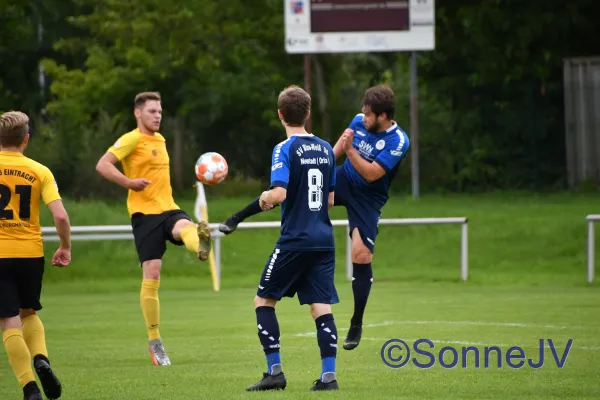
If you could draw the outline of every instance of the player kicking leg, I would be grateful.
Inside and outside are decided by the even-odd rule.
[[[394,92],[384,84],[366,89],[362,103],[362,112],[356,115],[333,148],[337,160],[343,153],[347,156],[343,165],[336,170],[337,184],[335,205],[344,205],[347,209],[351,232],[353,272],[352,285],[354,297],[354,311],[347,337],[344,343],[344,349],[351,350],[357,347],[361,339],[363,317],[373,280],[372,261],[379,217],[382,209],[389,197],[388,191],[400,165],[409,150],[410,144],[408,136],[393,119],[395,111]],[[243,220],[262,211],[257,200],[254,201],[221,224],[219,230],[225,234],[231,234]]]
[[[173,198],[170,178],[169,159],[165,139],[158,131],[162,117],[161,95],[156,92],[142,92],[134,98],[134,113],[137,124],[137,128],[119,137],[97,163],[96,169],[104,178],[128,189],[127,206],[131,221],[136,248],[143,273],[142,286],[140,292],[140,304],[146,325],[151,359],[156,366],[172,365],[159,332],[160,318],[159,290],[163,256],[166,251],[166,242],[185,247],[196,255],[200,261],[207,261],[211,250],[211,235],[207,222],[202,220],[195,225],[191,218],[177,206]],[[123,164],[123,174],[115,167],[117,161]]]

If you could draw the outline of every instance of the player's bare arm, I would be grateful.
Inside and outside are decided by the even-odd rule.
[[[140,191],[146,188],[151,182],[145,179],[129,179],[122,173],[118,169],[115,164],[119,161],[113,153],[107,152],[101,157],[96,166],[96,171],[106,179],[128,189],[136,191]]]
[[[282,203],[286,198],[287,194],[287,190],[281,187],[276,187],[268,191],[263,192],[259,200],[260,205],[261,209],[266,210],[270,209],[274,206]]]
[[[373,182],[379,179],[385,175],[385,171],[379,164],[371,162],[361,157],[358,151],[354,148],[352,144],[354,136],[354,131],[351,129],[346,129],[343,134],[341,139],[343,148],[349,160],[360,175],[368,182]]]
[[[328,198],[328,210],[331,210],[334,206],[334,192],[330,192]]]
[[[54,219],[55,226],[60,240],[59,248],[55,253],[52,260],[52,265],[61,267],[69,265],[71,258],[71,245],[70,224],[70,220],[67,212],[61,200],[56,200],[49,203],[48,207]]]

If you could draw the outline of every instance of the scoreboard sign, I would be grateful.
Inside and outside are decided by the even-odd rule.
[[[284,0],[285,14],[285,46],[288,53],[306,54],[315,53],[387,52],[421,51],[434,50],[435,46],[434,0],[379,1],[375,0]]]

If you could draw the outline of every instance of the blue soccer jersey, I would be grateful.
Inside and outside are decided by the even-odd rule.
[[[377,207],[382,207],[388,200],[388,190],[401,162],[407,154],[410,144],[408,135],[394,122],[390,128],[382,132],[374,133],[368,132],[362,120],[363,114],[356,114],[349,126],[354,132],[353,146],[363,158],[369,161],[378,163],[385,171],[385,175],[376,181],[370,183],[365,180],[347,158],[341,168],[348,180],[362,193],[369,196]]]
[[[281,187],[287,190],[286,200],[281,204],[281,234],[277,244],[278,248],[288,250],[316,251],[334,249],[334,241],[333,230],[328,211],[328,203],[329,193],[334,191],[336,178],[335,171],[335,158],[333,150],[329,143],[311,134],[296,134],[275,146],[272,156],[271,177],[271,187]]]

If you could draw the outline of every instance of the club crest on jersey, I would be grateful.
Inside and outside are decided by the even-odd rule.
[[[155,156],[157,156],[158,155],[158,151],[155,149],[152,150],[152,155]]]
[[[375,146],[377,150],[382,150],[385,146],[385,140],[382,139],[380,140],[376,143],[376,146]]]

